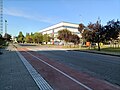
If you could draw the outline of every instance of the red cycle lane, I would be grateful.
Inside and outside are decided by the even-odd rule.
[[[56,90],[120,90],[120,88],[116,86],[112,85],[105,81],[101,80],[95,78],[85,74],[81,72],[79,72],[61,63],[51,60],[45,56],[42,55],[37,53],[37,52],[27,50],[29,49],[24,48],[20,49],[19,47],[18,51],[20,51],[20,52],[26,59],[36,70],[36,71],[40,73],[45,80]]]

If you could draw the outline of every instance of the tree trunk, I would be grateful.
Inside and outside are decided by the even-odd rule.
[[[100,51],[100,43],[98,41],[98,51]]]

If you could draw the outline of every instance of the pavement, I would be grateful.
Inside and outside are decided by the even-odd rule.
[[[12,45],[11,44],[8,48],[4,49],[2,49],[2,53],[4,53],[0,55],[0,90],[39,90],[38,86],[36,84],[32,78],[28,71],[22,62],[14,49]]]

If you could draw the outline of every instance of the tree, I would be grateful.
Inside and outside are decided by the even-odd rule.
[[[0,49],[2,45],[3,46],[4,43],[5,45],[5,40],[0,33]]]
[[[92,42],[92,34],[93,32],[87,29],[84,29],[83,33],[82,34],[82,38],[84,41],[85,42]]]
[[[2,39],[2,35],[0,33],[0,39]]]
[[[66,29],[65,29],[58,31],[58,39],[63,40],[66,42],[71,42],[75,44],[75,45],[80,43],[80,39],[78,35],[74,34],[70,31]]]
[[[84,24],[80,23],[82,24],[79,24],[78,30],[81,34],[82,32],[83,31],[85,27]]]
[[[69,42],[70,41],[70,37],[72,34],[72,32],[66,29],[64,29],[59,31],[58,32],[58,39],[63,40],[66,42]]]
[[[101,42],[105,43],[104,42],[111,40],[112,41],[117,40],[120,34],[120,21],[116,20],[118,21],[112,20],[107,23],[107,25],[103,26],[101,24],[99,19],[96,23],[89,23],[87,27],[86,28],[83,24],[79,24],[79,26],[78,30],[82,35],[82,39],[84,39],[86,41],[98,43],[98,50],[100,50],[100,46],[99,43]]]
[[[47,34],[44,34],[43,37],[43,43],[44,41],[47,45],[48,42],[50,42],[51,37]]]
[[[38,43],[38,44],[43,42],[43,35],[40,33],[36,33],[38,32],[34,33],[33,37],[33,41],[36,43]]]
[[[18,36],[17,39],[18,43],[24,43],[25,42],[25,38],[21,31],[20,31]]]
[[[93,24],[91,23],[89,23],[87,27],[86,27],[81,24],[80,24],[78,29],[81,33],[82,31],[82,39],[83,39],[87,42],[91,42],[94,43],[92,42],[98,43],[98,49],[100,52],[100,45],[99,44],[101,41],[102,40],[100,34],[101,36],[102,25],[101,27],[100,21],[97,21],[97,22]],[[80,28],[81,28],[81,29],[80,30]]]
[[[113,20],[112,20],[108,22],[107,25],[104,26],[104,31],[106,32],[105,35],[106,39],[109,40],[116,40],[118,38],[120,30],[120,21],[117,20],[116,22]]]
[[[32,39],[31,43],[35,42],[34,41],[33,38],[34,40],[34,34],[31,32],[30,38]]]
[[[98,43],[98,51],[100,51],[100,44],[99,44],[101,41],[101,34],[102,30],[101,26],[100,21],[98,21],[94,24],[91,24],[89,27],[89,29],[92,29],[92,42]],[[91,27],[90,28],[90,26],[91,26]]]
[[[26,33],[25,41],[28,43],[32,43],[33,41],[33,40],[32,36],[28,33]]]
[[[91,32],[88,27],[87,28],[84,24],[80,23],[82,24],[79,24],[78,30],[81,34],[82,38],[82,44],[83,44],[88,41],[91,41],[90,36],[91,38]],[[91,23],[90,22],[90,24],[91,24]]]
[[[4,37],[7,41],[11,41],[11,35],[6,33],[5,33]]]
[[[74,43],[75,45],[80,43],[80,39],[78,35],[74,34],[73,33],[70,37],[70,42]]]
[[[117,40],[120,34],[120,21],[116,20],[118,21],[112,20],[108,22],[107,25],[104,26],[104,36],[106,41],[110,40],[111,41],[114,43],[115,40]]]

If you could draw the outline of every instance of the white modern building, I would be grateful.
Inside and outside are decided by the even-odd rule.
[[[58,42],[56,41],[60,42],[61,41],[57,39],[59,29],[60,30],[67,29],[68,30],[75,34],[77,34],[80,38],[81,36],[81,35],[79,31],[78,32],[78,28],[79,24],[72,23],[66,22],[60,22],[60,23],[53,25],[49,27],[43,29],[38,32],[42,33],[44,36],[44,34],[48,34],[50,37],[54,37],[54,41],[50,40],[52,41],[48,43],[52,44],[54,42]]]

